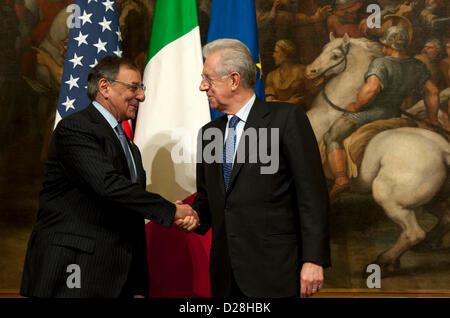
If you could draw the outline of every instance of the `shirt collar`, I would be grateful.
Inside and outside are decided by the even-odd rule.
[[[227,115],[228,117],[228,121],[234,116],[238,116],[240,120],[246,123],[249,113],[253,105],[257,95],[253,94],[250,100],[234,115]]]
[[[102,115],[107,121],[114,130],[117,125],[118,125],[118,123],[115,117],[105,108],[99,103],[97,101],[93,101],[92,103],[94,106]]]

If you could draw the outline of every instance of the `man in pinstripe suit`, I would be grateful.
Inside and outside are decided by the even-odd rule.
[[[157,195],[145,191],[146,178],[138,148],[122,134],[121,122],[135,117],[139,104],[146,98],[139,71],[134,63],[122,58],[109,56],[104,58],[91,71],[88,78],[87,94],[93,102],[86,108],[61,120],[54,132],[48,154],[47,166],[36,224],[30,236],[22,280],[21,295],[35,297],[140,297],[148,295],[148,272],[144,220],[146,218],[166,226],[171,226],[176,219],[184,219],[177,224],[180,230],[190,231],[198,225],[198,215],[188,205],[174,204]]]

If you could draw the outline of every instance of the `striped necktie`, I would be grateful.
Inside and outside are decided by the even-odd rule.
[[[136,182],[137,178],[132,159],[129,147],[128,146],[127,138],[124,130],[121,123],[119,123],[115,128],[126,157],[127,163],[129,167],[131,179],[132,182]]]
[[[240,120],[239,116],[234,116],[229,120],[228,133],[227,138],[224,146],[223,157],[223,173],[225,186],[225,190],[228,191],[229,181],[231,173],[234,154],[235,150],[236,138],[236,127]]]

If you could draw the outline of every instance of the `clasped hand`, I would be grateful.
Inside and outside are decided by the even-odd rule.
[[[190,233],[198,227],[199,223],[199,218],[197,212],[193,210],[191,206],[187,204],[183,204],[182,201],[176,201],[176,211],[173,224],[177,229],[181,231],[186,233]]]

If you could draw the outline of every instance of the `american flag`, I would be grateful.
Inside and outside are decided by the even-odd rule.
[[[115,1],[109,0],[77,0],[74,5],[68,8],[73,10],[73,14],[68,18],[67,22],[70,26],[68,45],[65,58],[62,81],[61,82],[57,113],[63,118],[88,106],[90,101],[86,93],[87,78],[90,70],[93,67],[105,56],[110,55],[122,56],[122,52],[121,35],[118,22],[118,16]]]

